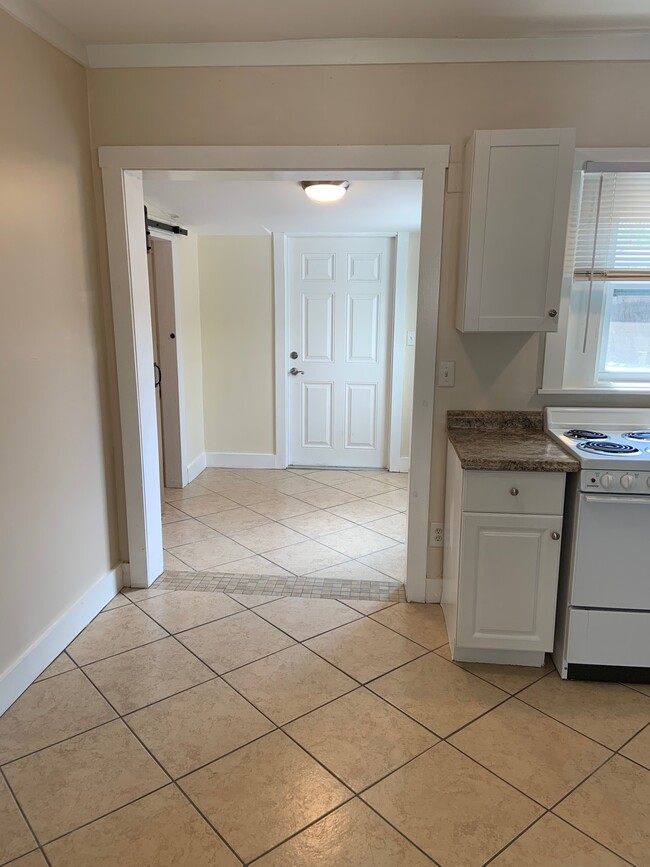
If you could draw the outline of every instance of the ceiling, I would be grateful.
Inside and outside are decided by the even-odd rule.
[[[619,31],[650,32],[650,3],[646,0],[489,0],[354,0],[193,0],[113,0],[107,3],[90,0],[34,0],[34,4],[78,37],[84,44],[182,43],[233,42],[367,37],[372,38],[503,38],[596,33]]]
[[[348,192],[340,202],[321,206],[309,200],[299,185],[298,179],[270,180],[224,180],[207,177],[202,179],[174,180],[145,178],[144,185],[146,203],[168,217],[199,234],[264,235],[273,232],[300,233],[330,233],[419,231],[421,206],[421,180],[352,180]],[[313,172],[303,179],[314,179]]]

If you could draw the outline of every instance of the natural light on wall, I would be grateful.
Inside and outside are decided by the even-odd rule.
[[[558,334],[547,338],[544,388],[561,378],[561,388],[566,390],[613,389],[650,390],[650,171],[626,171],[624,166],[616,165],[616,171],[608,171],[609,166],[587,162],[584,171],[576,172],[567,247],[563,318]]]

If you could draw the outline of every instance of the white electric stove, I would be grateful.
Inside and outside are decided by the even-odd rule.
[[[562,677],[650,682],[650,409],[548,408],[544,413],[547,433],[580,462],[581,471],[568,477],[554,655],[554,661]]]

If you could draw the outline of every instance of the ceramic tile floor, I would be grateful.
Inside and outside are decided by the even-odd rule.
[[[318,599],[158,588],[120,593],[0,719],[0,863],[32,867],[231,867],[249,863],[265,867],[480,867],[605,867],[650,865],[650,688],[560,681],[550,662],[542,669],[453,664],[450,660],[441,608],[390,601]]]
[[[255,470],[205,469],[198,478],[184,489],[166,489],[163,519],[163,541],[166,570],[228,573],[274,577],[307,576],[324,579],[404,582],[405,544],[408,476],[383,470]]]

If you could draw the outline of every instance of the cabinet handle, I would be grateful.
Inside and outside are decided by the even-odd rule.
[[[555,541],[559,540],[560,538],[560,533],[556,531],[552,531],[551,534],[551,538]]]
[[[510,494],[513,496],[515,496],[519,495],[519,489],[515,487],[512,487],[510,490]]]
[[[558,314],[556,309],[550,309],[548,312],[549,317],[553,318],[557,317]]]

